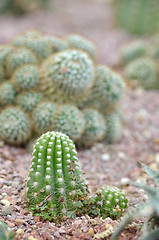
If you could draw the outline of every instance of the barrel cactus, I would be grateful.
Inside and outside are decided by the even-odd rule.
[[[80,51],[75,49],[76,50],[66,50],[52,55],[43,62],[41,69],[41,74],[42,78],[41,83],[41,88],[50,99],[60,101],[69,102],[81,97],[82,96],[87,93],[87,92],[92,86],[94,82],[94,65],[92,61],[86,53]]]
[[[0,239],[3,240],[12,240],[16,238],[14,238],[14,234],[11,229],[12,228],[9,228],[5,222],[1,221],[0,222]]]
[[[26,92],[19,94],[17,99],[17,103],[24,111],[29,112],[33,111],[33,110],[39,103],[42,99],[42,94],[39,92],[27,91],[29,92]]]
[[[24,143],[29,139],[31,132],[31,125],[28,116],[21,110],[16,107],[9,107],[5,109],[0,113],[0,138],[7,143],[16,144],[20,144]]]
[[[5,82],[0,85],[0,104],[5,105],[9,105],[15,103],[17,94],[17,92],[15,88],[15,87],[12,82],[8,81]]]
[[[70,138],[66,135],[62,133],[56,132],[47,132],[40,137],[37,141],[34,147],[33,154],[32,163],[27,183],[27,194],[29,201],[29,209],[35,214],[40,214],[43,218],[51,220],[58,219],[65,217],[72,217],[76,215],[76,211],[77,207],[82,201],[87,193],[87,187],[82,172],[78,163],[77,153],[74,144]]]

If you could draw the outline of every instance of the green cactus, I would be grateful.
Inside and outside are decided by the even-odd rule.
[[[27,189],[27,194],[29,201],[29,208],[33,213],[37,213],[41,215],[45,219],[53,220],[58,219],[64,217],[72,217],[76,215],[76,210],[78,206],[82,204],[82,198],[84,198],[87,192],[87,187],[81,170],[78,163],[77,153],[74,145],[72,141],[69,137],[62,133],[54,132],[47,132],[40,137],[37,141],[34,147],[33,153],[32,164],[29,175],[27,183],[28,191]]]
[[[31,125],[28,116],[21,110],[16,107],[9,107],[5,109],[0,113],[0,138],[7,143],[16,144],[20,144],[24,143],[29,139],[31,131]]]
[[[87,54],[78,50],[66,50],[61,52],[60,52],[53,55],[48,58],[43,62],[41,72],[42,79],[41,82],[41,88],[44,92],[50,99],[55,100],[55,95],[57,100],[64,101],[67,103],[76,99],[78,99],[82,96],[87,93],[87,92],[92,86],[94,82],[94,65],[92,61]]]
[[[23,65],[18,68],[17,68],[12,77],[13,81],[15,84],[18,90],[28,90],[33,88],[37,88],[40,81],[40,79],[39,70],[37,66],[31,65],[25,64],[27,65]]]
[[[0,66],[2,67],[5,74],[6,76],[6,64],[7,56],[11,53],[12,49],[12,46],[6,45],[1,45],[0,48]],[[0,80],[1,82],[1,78],[0,76]]]
[[[14,71],[19,67],[23,65],[24,64],[37,64],[38,61],[35,55],[31,50],[24,48],[18,48],[16,49],[8,55],[7,60],[7,72],[9,76],[11,76],[13,72]]]
[[[159,0],[114,0],[115,12],[116,21],[120,27],[121,27],[133,34],[143,35],[152,34],[158,31],[159,29]]]
[[[42,99],[42,94],[40,92],[36,92],[30,91],[31,92],[26,92],[19,94],[17,99],[17,103],[23,110],[27,112],[31,112],[39,103]]]
[[[36,133],[40,134],[45,132],[49,130],[53,130],[54,128],[57,112],[58,107],[57,106],[55,103],[49,102],[40,102],[34,110],[33,109],[32,116],[33,126]]]
[[[142,86],[146,89],[152,89],[156,83],[157,79],[157,67],[155,63],[152,59],[148,58],[140,58],[131,62],[126,66],[124,71],[127,78],[128,79],[132,80],[136,80],[138,84]]]
[[[126,195],[119,189],[115,187],[107,186],[108,187],[104,187],[98,190],[97,191],[95,197],[95,201],[97,205],[100,210],[100,213],[103,219],[109,217],[113,219],[118,219],[125,211],[126,210],[128,201]]]
[[[85,124],[85,129],[83,134],[77,143],[79,146],[83,146],[88,147],[92,145],[96,142],[103,139],[106,131],[106,126],[105,121],[102,115],[98,111],[94,109],[88,108],[89,109],[84,109],[83,112],[86,123]]]
[[[27,38],[31,38],[32,40],[43,36],[41,32],[37,30],[33,30],[35,29],[31,30],[28,30],[26,31],[22,34],[20,34],[14,38],[13,43],[14,46],[19,47],[24,44],[24,43],[26,39]]]
[[[68,43],[71,48],[76,48],[80,50],[82,50],[88,53],[91,58],[95,59],[96,57],[96,48],[94,44],[92,42],[85,38],[77,34],[71,34],[66,38],[68,42]]]
[[[126,64],[127,64],[132,61],[140,57],[143,57],[147,55],[148,51],[147,46],[145,42],[141,40],[137,40],[130,43],[122,48],[120,52],[120,60],[121,64],[125,65]]]
[[[16,98],[17,94],[17,92],[12,82],[8,81],[5,82],[0,85],[0,104],[5,105],[9,105],[15,103]]]
[[[47,40],[50,44],[52,48],[52,50],[54,53],[57,52],[65,50],[68,48],[69,48],[69,46],[66,40],[63,39],[58,37],[52,36],[47,36],[46,38]]]
[[[119,141],[122,135],[122,128],[121,119],[120,115],[116,112],[111,112],[113,113],[109,113],[104,115],[106,122],[107,129],[106,130],[106,141],[111,144],[116,142]]]
[[[11,240],[16,239],[14,237],[14,233],[12,231],[7,225],[5,222],[1,221],[0,222],[0,239],[3,240]]]
[[[118,103],[122,98],[124,93],[125,85],[125,84],[122,78],[117,74],[111,71],[107,66],[103,65],[98,65],[96,68],[96,80],[94,85],[91,90],[90,97],[89,95],[86,104],[91,107],[96,109],[103,113],[107,112],[109,108],[111,108]]]
[[[83,115],[81,111],[76,107],[72,105],[65,105],[61,106],[58,112],[58,114],[56,118],[55,124],[53,129],[57,131],[61,132],[67,135],[74,141],[80,138],[85,128],[85,120]]]

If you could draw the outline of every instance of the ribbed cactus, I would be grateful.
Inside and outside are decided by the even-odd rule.
[[[33,153],[32,164],[29,175],[27,183],[28,191],[27,189],[27,194],[29,201],[29,209],[35,213],[40,213],[40,215],[47,219],[61,218],[65,216],[70,217],[75,216],[77,207],[81,203],[82,205],[82,200],[87,192],[87,187],[81,170],[78,163],[77,153],[74,145],[72,141],[69,137],[62,133],[54,132],[47,132],[40,137],[37,141],[34,147]]]
[[[17,69],[14,73],[12,78],[17,88],[17,89],[22,90],[26,90],[34,88],[37,88],[40,81],[40,79],[39,70],[37,66],[26,64],[27,65],[23,65],[18,68]]]
[[[0,86],[0,104],[5,105],[7,105],[15,103],[17,94],[17,92],[15,88],[15,87],[11,81],[7,81],[3,83]]]
[[[115,187],[107,186],[109,187],[104,187],[96,191],[95,202],[96,202],[99,209],[100,209],[100,213],[103,218],[105,218],[109,217],[113,219],[118,219],[125,211],[126,210],[128,201],[125,193],[124,193],[119,189]]]
[[[39,103],[42,99],[42,94],[40,92],[36,92],[30,91],[31,92],[26,92],[19,94],[17,99],[17,103],[23,110],[27,112],[31,112]]]
[[[159,0],[114,0],[115,14],[117,24],[131,33],[140,35],[151,34],[156,33],[159,29]]]
[[[0,139],[6,142],[7,143],[16,144],[20,144],[24,143],[29,139],[31,131],[31,125],[28,116],[21,110],[15,107],[9,107],[5,109],[0,113]]]
[[[92,42],[85,38],[77,34],[72,34],[68,35],[67,39],[68,43],[71,48],[76,48],[84,51],[88,53],[91,58],[95,59],[96,55],[96,48],[94,44]]]
[[[140,58],[131,62],[127,65],[126,66],[124,71],[127,78],[128,79],[132,80],[136,80],[138,84],[142,86],[146,89],[152,89],[156,83],[157,79],[157,66],[154,61],[149,58]]]
[[[0,222],[0,240],[12,240],[16,238],[14,238],[14,234],[11,229],[12,228],[9,228],[5,222],[1,221]]]
[[[57,52],[65,50],[70,47],[69,46],[69,45],[66,40],[55,36],[47,36],[46,38],[47,40],[50,44],[52,48],[52,50],[54,53]]]
[[[57,105],[55,103],[49,102],[42,102],[37,105],[37,107],[33,110],[32,115],[33,127],[36,133],[40,134],[45,132],[49,130],[53,130],[55,123],[57,112]]]
[[[64,133],[67,135],[74,141],[80,138],[85,128],[85,120],[83,115],[81,111],[76,107],[72,105],[64,105],[59,108],[55,123],[54,127],[53,129],[60,132]]]
[[[92,86],[94,82],[94,65],[92,61],[87,54],[78,50],[66,50],[52,55],[43,62],[41,72],[42,77],[41,84],[41,88],[50,99],[54,100],[56,96],[57,101],[62,101],[61,99],[66,102],[72,101],[79,98],[85,94]]]

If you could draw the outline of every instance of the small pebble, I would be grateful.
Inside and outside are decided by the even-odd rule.
[[[7,193],[3,192],[5,193],[2,193],[3,198],[4,197],[7,196]]]
[[[5,206],[9,206],[10,204],[10,202],[6,199],[2,199],[1,201],[1,205],[2,204]]]
[[[17,218],[15,221],[16,226],[17,225],[21,225],[25,223],[26,222],[22,219]]]
[[[104,161],[109,161],[110,159],[110,155],[108,154],[104,154],[101,156],[101,160]]]
[[[125,157],[125,153],[123,152],[119,152],[118,155],[120,159],[124,159]]]
[[[11,214],[12,212],[12,207],[10,206],[3,206],[1,209],[1,215],[5,216]]]
[[[121,181],[121,185],[129,185],[130,183],[130,179],[128,178],[122,178]]]
[[[32,236],[31,236],[27,239],[32,240],[38,240]]]
[[[12,182],[12,187],[16,187],[19,186],[19,182],[15,181],[16,182]]]
[[[21,235],[24,234],[24,230],[22,229],[18,229],[16,232],[17,235]]]

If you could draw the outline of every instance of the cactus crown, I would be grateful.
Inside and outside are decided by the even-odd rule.
[[[74,145],[72,141],[69,137],[64,134],[57,132],[48,132],[42,135],[37,141],[34,147],[33,154],[32,163],[27,184],[28,190],[29,205],[33,212],[38,212],[44,210],[41,216],[47,215],[53,218],[57,218],[65,216],[72,216],[69,214],[75,214],[76,206],[79,198],[85,195],[87,191],[87,187],[84,180],[81,170],[78,163],[77,153]],[[43,208],[41,209],[41,205]]]

